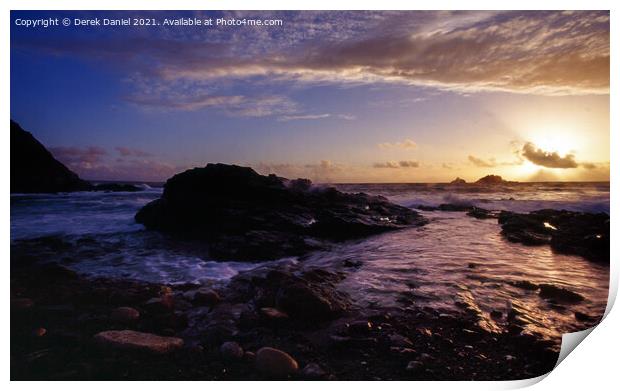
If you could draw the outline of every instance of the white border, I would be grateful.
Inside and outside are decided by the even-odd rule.
[[[187,10],[201,9],[222,10],[327,10],[456,9],[512,9],[516,10],[533,9],[594,9],[611,10],[611,108],[617,108],[610,111],[611,150],[620,151],[618,132],[617,98],[618,82],[616,75],[618,42],[615,1],[545,1],[535,0],[505,1],[471,0],[460,2],[442,0],[426,1],[383,0],[379,1],[355,0],[263,0],[259,2],[248,0],[149,0],[54,0],[5,0],[1,2],[3,11],[0,15],[0,28],[2,32],[1,51],[1,75],[0,110],[7,126],[10,115],[10,90],[9,86],[10,10]],[[543,381],[535,386],[540,389],[589,389],[617,383],[617,350],[620,344],[616,331],[620,325],[620,317],[617,310],[610,313],[601,325],[594,329],[586,344],[582,344]],[[374,390],[379,386],[402,390],[414,388],[450,389],[457,388],[466,390],[519,388],[538,382],[541,378],[514,382],[381,382],[348,382],[346,386],[362,390]],[[301,390],[313,390],[317,387],[335,388],[341,385],[336,382],[325,383],[297,382],[293,384],[286,382],[185,382],[179,385],[187,390],[253,388],[285,389],[292,386]],[[0,229],[2,252],[1,266],[4,270],[4,283],[5,299],[9,300],[9,278],[10,202],[7,196],[0,209],[0,213],[4,222]],[[11,382],[12,387],[23,389],[39,388],[64,389],[77,389],[86,386],[95,390],[108,390],[112,385],[105,382],[55,382],[51,383]],[[0,313],[0,334],[3,338],[2,372],[6,381],[10,379],[9,334],[9,306],[6,300],[4,309]],[[618,288],[618,223],[612,218],[611,274],[609,311]],[[2,149],[0,154],[2,177],[0,184],[3,194],[9,195],[9,132],[4,130],[0,144]],[[611,215],[616,216],[619,190],[616,156],[611,153]],[[133,383],[114,383],[113,387],[131,388],[142,387],[159,390],[167,389],[172,385],[164,382],[154,382],[147,384]]]

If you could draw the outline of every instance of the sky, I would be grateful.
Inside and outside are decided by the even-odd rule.
[[[53,155],[85,179],[161,181],[188,168],[219,162],[249,166],[263,174],[272,173],[289,178],[306,177],[316,182],[447,182],[459,176],[470,182],[490,173],[518,181],[609,181],[610,137],[609,116],[609,11],[508,11],[270,12],[266,11],[202,12],[103,12],[11,11],[11,117],[49,148]],[[163,23],[181,18],[240,20],[282,20],[280,26],[171,26]],[[115,19],[128,18],[155,18],[156,26],[75,26],[75,19]],[[70,18],[71,26],[25,27],[24,20]]]

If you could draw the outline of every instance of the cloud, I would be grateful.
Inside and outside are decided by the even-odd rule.
[[[522,156],[531,162],[537,165],[549,168],[560,168],[562,169],[575,168],[579,166],[575,159],[574,154],[567,154],[563,157],[556,152],[548,152],[536,147],[532,142],[526,142],[522,149]]]
[[[86,168],[92,167],[102,161],[107,154],[106,150],[102,148],[94,146],[90,146],[88,147],[52,147],[50,150],[54,157],[68,166],[73,169]]]
[[[315,120],[328,118],[332,115],[330,114],[308,114],[304,115],[289,115],[283,116],[278,119],[280,121],[286,121],[307,120]]]
[[[490,160],[486,160],[479,158],[478,158],[472,155],[468,155],[468,160],[476,166],[479,167],[483,167],[490,168],[498,166],[494,158],[488,159]]]
[[[380,143],[377,146],[381,149],[395,149],[399,148],[407,150],[416,149],[417,145],[413,140],[409,139],[405,139],[405,140],[399,142],[393,143],[388,142]]]
[[[609,11],[576,11],[571,13],[555,11],[453,12],[406,11],[400,12],[296,12],[271,14],[286,20],[285,26],[275,29],[261,29],[211,30],[189,34],[183,31],[154,32],[151,36],[131,33],[131,38],[116,32],[108,32],[96,42],[78,36],[65,39],[20,37],[13,42],[16,48],[42,50],[55,54],[80,56],[124,67],[153,79],[171,82],[182,80],[197,83],[222,81],[227,83],[231,81],[318,83],[396,83],[464,92],[495,91],[549,95],[588,94],[609,94],[610,60]],[[197,105],[211,104],[202,100]]]
[[[146,157],[151,156],[151,154],[147,152],[137,149],[133,148],[123,147],[118,146],[114,148],[116,149],[116,150],[121,156],[126,157]]]
[[[95,146],[81,147],[61,147],[49,148],[53,155],[60,161],[81,177],[90,180],[128,180],[161,181],[184,169],[164,162],[145,158],[153,155],[139,149],[124,147],[115,147],[117,155],[111,154],[104,148]]]
[[[309,120],[318,120],[330,118],[334,118],[344,120],[354,120],[357,118],[353,115],[345,114],[338,114],[334,115],[329,113],[324,113],[322,114],[308,114],[288,115],[282,116],[278,118],[278,121],[282,121],[284,122],[288,121]]]
[[[419,162],[415,161],[389,161],[387,162],[377,163],[373,164],[374,169],[375,168],[388,168],[392,169],[401,168],[418,168],[419,166]]]

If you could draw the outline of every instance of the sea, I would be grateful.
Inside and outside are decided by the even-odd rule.
[[[483,322],[491,327],[498,327],[490,315],[491,311],[516,312],[525,322],[526,331],[545,337],[556,337],[562,333],[584,329],[575,318],[576,311],[597,318],[604,313],[608,298],[609,268],[588,261],[578,256],[556,254],[548,246],[530,247],[506,241],[500,234],[500,227],[495,219],[480,220],[469,217],[463,212],[419,211],[431,222],[422,227],[399,230],[335,245],[332,249],[303,256],[256,263],[214,261],[198,246],[179,242],[160,233],[149,231],[134,221],[134,215],[142,206],[161,196],[162,187],[145,185],[139,192],[82,192],[59,194],[11,194],[11,245],[26,244],[36,251],[38,245],[52,238],[71,244],[70,248],[46,253],[46,261],[57,262],[88,276],[134,279],[157,283],[174,284],[188,283],[224,284],[240,272],[259,267],[276,267],[292,264],[338,271],[346,269],[346,277],[339,285],[360,308],[390,308],[412,303],[446,313],[456,312],[463,303],[479,312]],[[470,185],[457,187],[444,184],[334,184],[341,191],[382,195],[405,207],[434,206],[444,203],[468,204],[491,210],[526,212],[548,208],[609,214],[610,196],[609,183],[518,183],[488,187]],[[586,299],[578,304],[564,305],[547,301],[534,292],[511,285],[519,281],[553,284],[580,294]]]

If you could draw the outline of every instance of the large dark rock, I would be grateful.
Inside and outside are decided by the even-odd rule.
[[[177,234],[187,238],[199,239],[209,244],[212,255],[221,258],[246,259],[261,259],[276,258],[286,255],[296,255],[324,246],[325,242],[347,240],[407,227],[425,224],[426,220],[415,211],[391,203],[385,198],[361,193],[353,194],[343,193],[332,187],[315,186],[307,179],[290,180],[272,175],[266,176],[260,175],[250,168],[221,164],[210,164],[203,168],[195,168],[176,175],[166,182],[162,197],[144,206],[136,215],[136,221],[143,224],[148,228]]]
[[[54,157],[32,134],[26,131],[15,121],[10,120],[10,149],[11,153],[10,164],[10,193],[49,193],[83,191],[139,191],[143,189],[130,184],[108,183],[94,185],[82,179]]]
[[[522,214],[504,211],[500,213],[498,220],[502,227],[502,233],[508,240],[529,245],[549,245],[556,251],[560,253],[579,255],[598,263],[609,264],[610,256],[610,223],[609,216],[604,213],[586,213],[547,209],[532,212],[528,214]]]
[[[491,185],[489,186],[515,183],[517,182],[505,181],[501,176],[497,175],[488,175],[478,179],[475,183],[475,184],[482,185]]]
[[[468,183],[465,180],[459,177],[458,177],[449,183],[452,185],[465,185]]]
[[[28,193],[65,192],[87,190],[91,188],[90,183],[80,179],[77,175],[53,157],[49,151],[28,132],[22,129],[19,124],[11,120],[10,127],[10,148],[11,152],[10,165],[10,187],[11,193]]]

